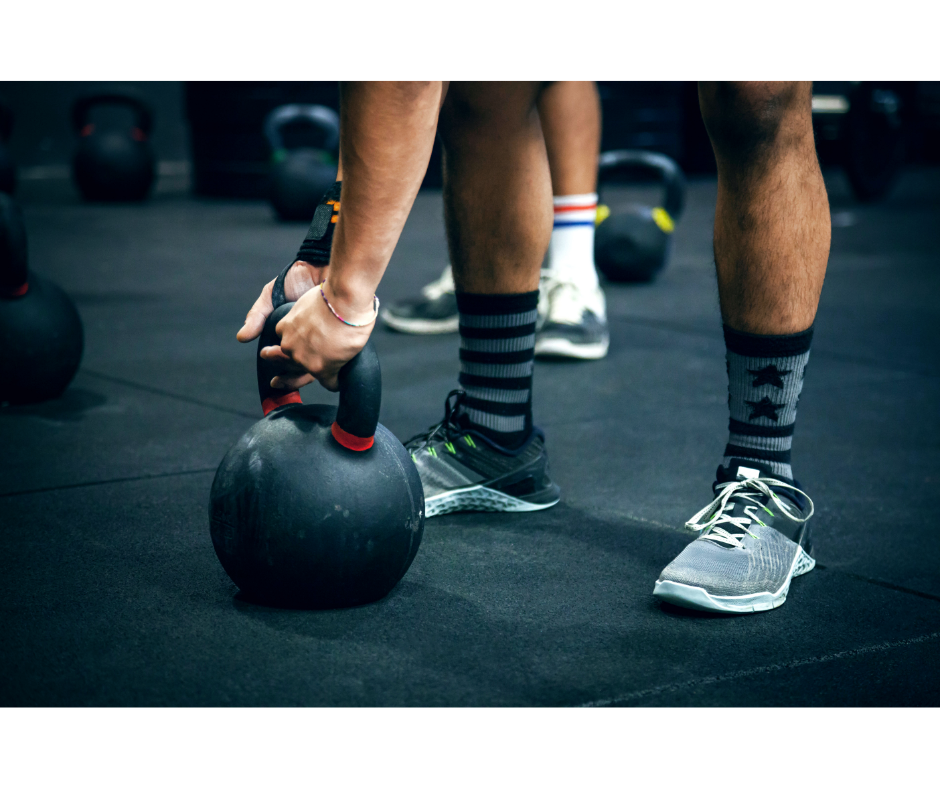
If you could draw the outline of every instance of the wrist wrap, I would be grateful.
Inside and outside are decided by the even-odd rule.
[[[335,225],[338,219],[341,205],[341,181],[337,181],[328,189],[316,209],[308,232],[295,258],[316,266],[325,266],[329,264],[332,241]]]

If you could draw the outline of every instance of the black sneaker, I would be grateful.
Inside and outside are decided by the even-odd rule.
[[[451,268],[448,264],[440,278],[422,288],[421,298],[398,302],[381,310],[380,317],[386,326],[396,331],[413,334],[440,334],[458,332],[459,320],[454,282]]]
[[[535,428],[526,443],[517,450],[509,451],[461,423],[458,408],[465,392],[456,389],[447,396],[444,420],[409,440],[405,445],[416,465],[424,488],[426,518],[457,511],[528,512],[547,508],[559,502],[560,490],[547,475],[548,464],[543,431]]]

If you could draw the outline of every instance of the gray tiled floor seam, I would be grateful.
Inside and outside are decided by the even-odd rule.
[[[170,398],[208,408],[217,411],[240,416],[254,420],[258,420],[261,414],[251,414],[238,410],[219,405],[192,397],[180,394],[115,376],[88,369],[83,367],[79,374],[86,374],[93,377],[144,391],[156,395]]]
[[[826,655],[804,658],[716,675],[638,690],[611,698],[592,701],[582,704],[585,707],[602,707],[628,704],[656,696],[744,678],[807,666],[814,665],[931,642],[940,639],[940,631],[929,634],[836,652]]]
[[[118,477],[107,479],[82,482],[39,488],[32,488],[24,490],[12,491],[0,493],[0,499],[35,494],[71,489],[129,482],[175,477],[208,473],[214,473],[218,468],[214,466],[210,468],[195,469],[179,471],[173,471],[155,474],[144,474],[126,477]]]

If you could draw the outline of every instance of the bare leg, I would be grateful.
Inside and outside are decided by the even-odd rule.
[[[598,157],[601,139],[601,121],[600,102],[595,83],[566,81],[552,83],[543,90],[537,102],[551,171],[553,195],[562,195],[591,193],[596,191]]]
[[[729,375],[729,437],[722,462],[727,469],[746,462],[780,478],[792,479],[791,450],[797,410],[810,349],[813,325],[827,263],[831,231],[827,197],[815,151],[811,117],[811,82],[755,83],[705,83],[700,86],[700,102],[718,162],[718,190],[714,242]]]
[[[805,330],[813,323],[825,274],[829,251],[831,228],[827,196],[815,151],[811,117],[811,83],[702,83],[699,88],[700,104],[718,163],[718,194],[715,220],[714,245],[723,322],[735,329],[755,334],[782,335]]]
[[[607,355],[609,344],[605,298],[596,272],[594,258],[595,222],[597,215],[597,168],[601,137],[601,110],[598,92],[594,82],[554,82],[543,91],[539,100],[539,108],[551,170],[554,199],[554,219],[551,240],[544,264],[546,272],[541,289],[540,311],[542,322],[535,349],[536,356],[599,359]]]
[[[537,290],[541,263],[550,240],[552,216],[551,178],[536,103],[539,83],[452,83],[441,112],[440,128],[444,149],[445,176],[444,181],[445,213],[451,259],[458,291],[484,294],[519,293]]]

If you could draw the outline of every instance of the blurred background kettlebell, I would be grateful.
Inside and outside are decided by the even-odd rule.
[[[79,98],[72,107],[72,126],[79,137],[79,142],[73,161],[73,177],[83,197],[90,201],[141,201],[147,197],[155,179],[155,156],[149,139],[153,126],[153,112],[144,98],[131,90],[123,89],[99,92]],[[102,128],[91,119],[92,111],[103,106],[124,106],[133,112],[133,125],[129,128],[122,128],[118,125]]]
[[[663,197],[657,206],[632,205],[612,212],[602,204],[598,208],[598,224],[595,235],[595,262],[598,269],[612,282],[651,282],[665,265],[671,252],[673,232],[684,207],[685,195],[685,178],[677,163],[665,155],[639,150],[619,150],[602,153],[599,160],[598,188],[615,173],[632,170],[656,176],[663,185]]]
[[[83,327],[75,306],[67,294],[51,281],[28,270],[27,236],[22,212],[15,200],[0,192],[0,403],[21,404],[34,403],[61,396],[79,368],[83,350]]]
[[[310,222],[320,200],[336,180],[339,140],[339,115],[333,110],[325,106],[306,104],[289,104],[278,107],[267,116],[264,125],[264,132],[272,151],[270,178],[270,201],[281,220]]]
[[[14,164],[6,146],[12,133],[14,116],[11,108],[0,99],[0,193],[13,194],[16,183],[16,174]]]

